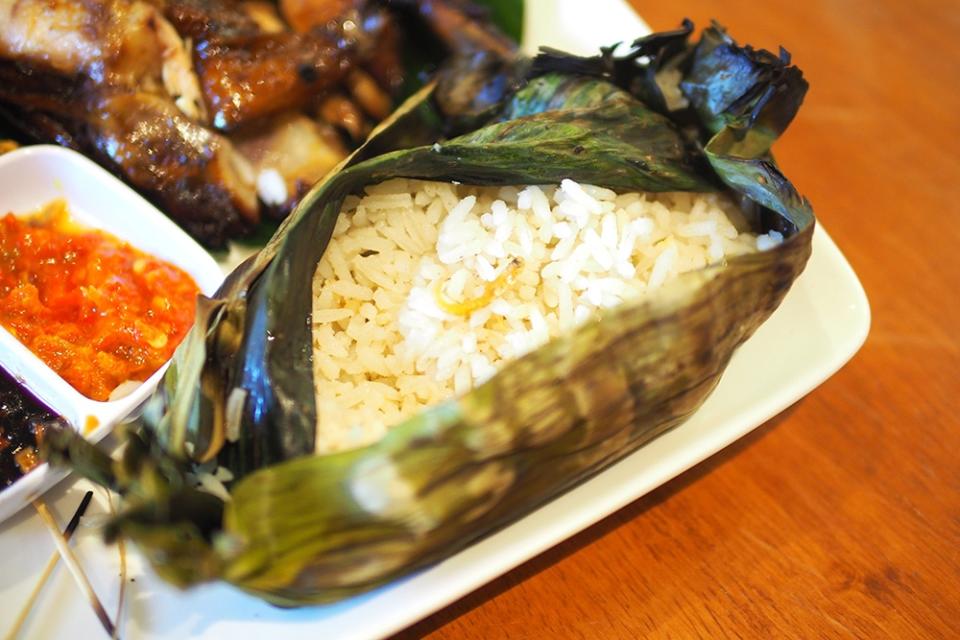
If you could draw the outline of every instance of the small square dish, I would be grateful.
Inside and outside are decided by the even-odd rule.
[[[37,212],[53,200],[64,200],[71,221],[83,226],[107,232],[138,250],[178,267],[192,277],[201,292],[210,296],[222,282],[223,272],[211,256],[178,227],[139,195],[112,175],[78,153],[55,146],[31,146],[0,156],[0,217],[12,212],[17,217]],[[0,326],[0,366],[16,383],[75,428],[83,430],[91,441],[99,441],[119,422],[132,414],[154,390],[166,368],[166,363],[127,394],[116,399],[97,401],[79,392],[6,329]],[[63,477],[64,473],[42,463],[0,491],[0,522],[24,507]]]

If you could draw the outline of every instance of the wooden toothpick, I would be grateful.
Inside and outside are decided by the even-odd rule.
[[[38,499],[33,502],[34,507],[47,526],[51,533],[61,557],[70,571],[78,585],[85,594],[107,634],[111,637],[115,637],[115,627],[97,596],[78,561],[53,517],[42,500]]]

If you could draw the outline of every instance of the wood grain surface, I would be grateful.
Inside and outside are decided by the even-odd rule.
[[[673,28],[685,14],[701,26],[717,17],[739,41],[774,50],[784,44],[812,84],[805,105],[775,152],[786,174],[813,203],[819,219],[849,259],[867,291],[873,314],[872,330],[864,347],[844,369],[800,402],[725,451],[593,527],[396,636],[396,640],[427,637],[433,640],[516,638],[960,638],[960,338],[960,17],[957,0],[848,0],[797,2],[790,0],[692,0],[682,3],[632,1],[654,30]]]

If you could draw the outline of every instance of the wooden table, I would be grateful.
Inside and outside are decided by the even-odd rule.
[[[819,218],[852,263],[870,298],[874,324],[865,346],[845,368],[803,400],[728,449],[600,523],[397,636],[404,639],[773,637],[778,638],[960,638],[960,44],[960,7],[955,0],[863,0],[796,2],[789,0],[691,0],[682,4],[633,1],[655,31],[675,27],[685,12],[701,27],[717,16],[740,41],[771,49],[785,45],[812,85],[804,107],[775,152],[786,174],[813,203]]]

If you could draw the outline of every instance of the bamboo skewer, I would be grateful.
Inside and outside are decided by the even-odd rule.
[[[59,560],[60,554],[55,552],[48,561],[23,608],[16,619],[12,628],[5,636],[5,640],[14,640],[18,635],[42,589]],[[67,542],[71,538],[88,507],[93,495],[93,491],[87,491],[71,519],[63,531],[63,537]]]
[[[115,640],[119,637],[119,632],[125,598],[127,582],[127,571],[125,547],[125,542],[122,535],[117,540],[120,568],[120,580],[117,607],[117,611],[115,617],[116,622],[113,635],[111,636],[111,640]],[[111,516],[116,516],[116,511],[113,501],[113,497],[109,490],[104,489]]]
[[[34,500],[33,505],[53,535],[54,541],[61,556],[77,583],[87,596],[89,601],[106,632],[112,638],[115,633],[115,627],[97,596],[85,574],[50,512],[41,500]]]

